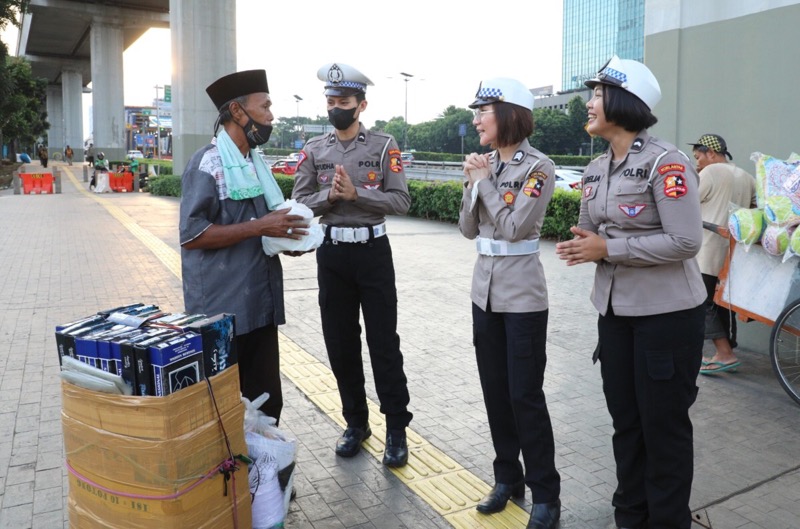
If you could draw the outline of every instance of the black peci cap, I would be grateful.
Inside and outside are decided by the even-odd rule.
[[[262,69],[258,70],[250,70],[233,73],[220,78],[215,81],[205,89],[207,93],[218,110],[227,103],[235,98],[255,93],[269,93],[267,81],[266,71]]]

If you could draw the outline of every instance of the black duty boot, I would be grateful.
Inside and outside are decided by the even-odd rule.
[[[490,514],[502,511],[511,497],[519,499],[524,497],[525,489],[525,485],[522,480],[514,484],[509,484],[497,483],[492,489],[481,501],[476,507],[477,511],[483,514]]]
[[[536,504],[532,504],[531,516],[526,529],[553,529],[557,527],[560,517],[561,503],[559,499],[555,502]]]
[[[360,451],[362,442],[371,436],[372,433],[368,425],[362,428],[358,427],[348,427],[336,444],[335,452],[338,456],[345,457],[353,457]]]
[[[385,451],[383,459],[383,465],[390,467],[401,467],[407,464],[408,458],[407,438],[406,437],[405,429],[400,430],[387,430],[387,434],[385,446]]]

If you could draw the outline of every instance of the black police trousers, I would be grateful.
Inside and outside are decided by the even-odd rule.
[[[693,474],[693,429],[688,410],[697,397],[696,381],[701,364],[704,335],[704,305],[695,308],[649,316],[628,317],[615,315],[610,306],[606,315],[598,317],[599,355],[604,392],[614,429],[612,444],[617,467],[618,486],[612,499],[617,526],[638,527],[646,525],[650,529],[689,529],[692,522],[689,504]]]
[[[397,328],[397,296],[391,248],[387,235],[362,243],[335,243],[328,239],[317,250],[319,297],[323,333],[331,368],[336,378],[343,409],[343,416],[348,426],[363,427],[369,422],[362,357],[361,327],[359,321],[359,309],[363,314],[368,348],[381,411],[386,417],[387,429],[403,429],[411,422],[412,414],[406,409],[410,401]]]
[[[533,503],[549,503],[560,499],[560,477],[555,466],[554,435],[543,389],[544,374],[546,365],[546,341],[548,310],[524,313],[494,313],[489,306],[485,312],[473,303],[473,335],[480,381],[484,397],[492,440],[496,455],[493,465],[496,483],[513,484],[524,479],[531,490]],[[524,473],[519,460],[520,452],[525,466]]]
[[[282,390],[280,374],[279,347],[277,328],[275,325],[268,325],[236,337],[236,345],[238,358],[240,385],[243,396],[252,401],[259,397],[265,392],[269,394],[269,398],[260,410],[270,417],[274,418],[279,422],[283,404]]]

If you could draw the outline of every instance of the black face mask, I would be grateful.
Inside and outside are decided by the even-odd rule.
[[[266,125],[255,122],[243,108],[241,109],[248,118],[248,122],[242,127],[246,135],[249,147],[253,149],[268,142],[270,136],[273,129],[272,125]]]
[[[350,109],[343,109],[336,107],[328,111],[329,122],[338,130],[345,130],[353,124],[356,120],[355,115],[357,107]]]

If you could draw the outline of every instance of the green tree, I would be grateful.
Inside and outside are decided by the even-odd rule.
[[[0,0],[0,33],[10,23],[19,27],[18,14],[26,12],[30,0]],[[10,74],[7,70],[8,49],[5,43],[0,40],[0,102],[8,101],[12,94],[14,87]],[[2,115],[0,115],[0,149],[4,144],[2,121]]]
[[[410,126],[408,134],[409,147],[419,151],[460,154],[462,150],[462,138],[459,134],[460,125],[466,125],[466,136],[464,137],[463,148],[463,153],[475,152],[481,150],[477,133],[472,125],[473,114],[471,110],[456,107],[451,105],[435,120]]]
[[[29,0],[0,0],[0,31],[9,23],[11,23],[18,26],[18,13],[25,13],[29,4]],[[0,43],[0,46],[6,47],[3,43]]]
[[[46,120],[47,116],[45,103],[46,97],[46,80],[41,78],[33,78],[30,64],[22,58],[14,57],[6,57],[4,76],[9,84],[10,89],[6,97],[0,99],[0,138],[4,137],[10,141],[11,149],[8,157],[13,160],[19,146],[31,146],[38,137],[45,134],[50,125]]]

